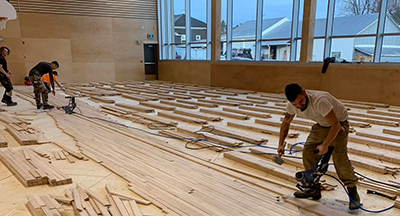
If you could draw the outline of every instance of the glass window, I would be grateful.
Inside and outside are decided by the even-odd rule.
[[[172,43],[181,43],[181,42],[186,40],[186,27],[185,8],[185,0],[172,0],[173,4],[174,16],[173,24],[174,28],[174,32],[173,30],[174,37],[172,37]],[[184,39],[181,39],[183,35]]]
[[[381,62],[399,62],[400,64],[400,35],[396,36],[384,36],[383,40],[383,44],[381,52]]]
[[[278,1],[274,0],[264,0],[263,7],[262,33],[262,39],[272,39],[291,38],[292,11],[293,13],[293,0],[282,0]],[[254,26],[255,28],[255,23]]]
[[[227,60],[227,44],[226,42],[222,42],[221,45],[221,52],[220,59],[221,61],[226,60]]]
[[[205,44],[192,44],[191,47],[191,59],[194,60],[206,60],[207,50],[207,45]]]
[[[335,11],[333,25],[333,36],[355,35],[372,34],[376,34],[379,14],[379,7],[375,6],[370,0],[360,0],[356,1],[340,0],[336,0],[335,7]]]
[[[172,47],[172,59],[181,60],[187,59],[186,58],[186,46],[184,45],[174,45],[170,46]]]
[[[325,37],[326,29],[326,22],[328,5],[328,1],[326,0],[317,0],[316,17],[315,24],[314,37]]]
[[[191,7],[191,22],[191,38],[189,42],[196,41],[196,42],[203,41],[201,42],[206,42],[207,36],[207,22],[206,18],[207,12],[207,1],[205,0],[192,0],[190,1]]]
[[[345,60],[349,62],[372,62],[374,53],[375,43],[375,37],[357,37],[355,38],[336,38],[332,39],[331,55],[332,57],[340,53],[340,58],[336,60],[342,61]]]
[[[239,0],[233,0],[233,14],[232,37],[233,40],[244,40],[255,39],[256,19],[256,12],[257,0],[245,0],[247,1]]]
[[[324,58],[324,47],[325,39],[314,39],[313,46],[313,52],[312,61],[322,62]]]
[[[400,33],[400,1],[396,0],[388,0],[387,7],[386,20],[385,24],[385,28],[384,32],[387,33]]]
[[[253,61],[255,56],[255,42],[235,42],[233,43],[232,44],[232,60],[243,61]]]
[[[291,50],[290,41],[288,40],[280,40],[275,41],[263,41],[262,44],[261,55],[261,59],[264,61],[289,61],[290,59],[290,48]]]
[[[227,25],[227,0],[221,0],[221,41],[226,41]]]

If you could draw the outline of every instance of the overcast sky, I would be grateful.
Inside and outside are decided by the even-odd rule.
[[[264,0],[264,14],[263,18],[266,19],[271,18],[286,17],[291,20],[292,14],[293,0]],[[233,0],[233,7],[234,13],[233,26],[238,25],[237,24],[256,19],[256,0]],[[191,0],[191,13],[194,18],[201,20],[205,22],[206,20],[206,0]],[[317,13],[316,18],[326,18],[327,0],[317,0]],[[174,0],[174,14],[180,14],[184,13],[185,4],[185,0]],[[227,0],[221,0],[222,4],[221,10],[222,12],[222,20],[226,20],[226,12]],[[303,5],[304,0],[301,0],[301,5]],[[301,6],[301,11],[303,8]]]

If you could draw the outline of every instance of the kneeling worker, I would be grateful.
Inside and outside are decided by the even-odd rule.
[[[51,109],[55,107],[53,106],[48,104],[48,92],[41,78],[44,74],[49,74],[49,77],[53,95],[55,95],[54,81],[53,76],[53,70],[54,70],[60,67],[57,61],[54,61],[50,63],[46,62],[41,62],[31,69],[29,73],[29,77],[31,81],[34,88],[35,99],[36,101],[37,109],[40,109],[43,105],[43,109]],[[43,104],[41,102],[41,96],[42,94]]]
[[[288,134],[290,124],[295,115],[304,118],[311,119],[317,123],[313,126],[304,146],[303,155],[303,164],[306,170],[310,169],[316,164],[319,157],[326,153],[330,145],[334,147],[332,155],[334,164],[337,174],[342,182],[346,185],[349,193],[351,197],[359,207],[360,203],[360,198],[357,191],[356,185],[358,181],[348,157],[347,150],[347,143],[349,130],[348,115],[346,108],[340,101],[327,92],[306,90],[297,84],[288,84],[285,89],[285,93],[289,102],[286,108],[287,112],[281,126],[278,153],[280,157],[284,152],[284,142]],[[313,187],[302,192],[299,191],[294,193],[294,197],[301,198],[313,199],[317,200],[321,198],[321,187],[319,183]],[[353,210],[358,208],[355,204],[350,201],[348,209]],[[316,149],[320,152],[317,154],[313,153]]]

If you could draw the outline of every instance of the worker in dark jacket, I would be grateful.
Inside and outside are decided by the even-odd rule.
[[[17,105],[17,103],[12,101],[12,93],[13,87],[10,79],[11,77],[11,72],[8,70],[6,58],[9,55],[10,51],[8,47],[0,47],[0,81],[3,86],[5,90],[3,97],[1,101],[7,104],[7,106],[13,106]]]
[[[59,68],[59,63],[56,61],[54,61],[50,63],[46,62],[41,62],[31,69],[29,73],[29,77],[31,81],[34,88],[35,99],[36,101],[37,109],[40,109],[43,105],[43,109],[51,109],[55,107],[53,106],[48,104],[48,92],[41,78],[44,74],[49,74],[51,88],[52,90],[52,94],[55,95],[54,81],[53,76],[53,71]],[[41,103],[41,94],[42,96],[43,103]]]

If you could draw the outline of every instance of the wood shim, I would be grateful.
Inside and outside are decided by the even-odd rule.
[[[157,116],[149,115],[138,113],[134,113],[132,114],[132,118],[129,116],[123,116],[123,118],[128,119],[134,122],[137,122],[143,124],[149,124],[158,123],[162,124],[166,126],[176,127],[178,124],[177,122],[165,120]]]
[[[191,92],[188,94],[193,95],[202,96],[206,97],[215,98],[220,98],[221,96],[222,95],[215,94],[203,93],[199,93]]]
[[[175,110],[175,107],[166,105],[162,105],[158,103],[157,105],[157,103],[143,102],[139,102],[140,105],[145,106],[151,107],[162,110],[171,111]]]
[[[144,97],[132,94],[122,94],[123,99],[124,98],[127,98],[132,100],[141,101],[147,101],[149,100],[148,97]],[[158,100],[157,98],[154,99]]]
[[[206,107],[213,108],[220,107],[216,104],[203,103],[192,101],[180,100],[176,100],[178,101],[176,102],[189,104],[201,107]]]
[[[187,105],[182,103],[170,101],[162,100],[161,99],[160,103],[169,105],[177,107],[180,107],[188,109],[198,109],[198,106],[192,105]]]
[[[286,99],[282,99],[272,98],[266,95],[261,95],[261,97],[251,96],[247,96],[248,99],[265,100],[264,101],[279,103],[283,103],[286,102]]]
[[[231,122],[227,122],[227,124],[228,126],[237,128],[249,130],[258,132],[271,135],[279,136],[280,132],[279,130],[275,129],[271,129],[260,126],[254,126],[254,124],[247,124]]]
[[[226,158],[242,164],[258,170],[264,172],[269,175],[272,175],[293,183],[297,183],[297,182],[294,175],[295,174],[292,170],[288,170],[284,168],[274,164],[266,160],[257,158],[258,157],[251,156],[251,155],[238,152],[228,152],[224,153],[224,158]]]
[[[114,105],[118,106],[133,110],[142,112],[149,113],[155,112],[155,110],[153,109],[147,108],[140,106],[134,105],[123,103],[117,103]]]
[[[162,117],[167,117],[165,118],[180,120],[186,122],[192,122],[198,124],[208,124],[208,122],[204,120],[199,119],[190,117],[188,117],[181,115],[172,113],[162,112],[158,112],[158,115]]]
[[[91,99],[98,102],[108,103],[112,104],[115,103],[115,100],[108,99],[96,96],[92,96],[88,99]]]
[[[373,106],[365,105],[357,104],[347,103],[343,103],[345,106],[346,107],[360,109],[367,109],[365,110],[375,109],[375,107]]]
[[[359,167],[375,172],[383,174],[394,174],[398,171],[398,167],[388,166],[385,165],[381,163],[365,160],[364,158],[354,155],[349,155],[349,158],[352,163],[353,164],[358,167]],[[303,146],[298,144],[297,149],[303,149]]]
[[[218,126],[205,125],[201,127],[203,131],[209,131],[213,133],[230,137],[233,137],[250,142],[251,143],[260,144],[258,145],[266,144],[268,141],[269,140],[264,138],[256,139],[252,136],[244,135],[228,129],[224,127]]]
[[[236,96],[239,94],[235,93],[226,92],[215,90],[206,90],[203,92],[209,93],[223,95],[232,96]]]
[[[397,118],[400,118],[400,113],[392,112],[388,111],[376,110],[368,110],[367,113],[372,114],[385,116],[389,116]]]
[[[208,121],[219,122],[223,120],[223,118],[215,116],[204,114],[202,114],[198,112],[192,112],[180,110],[174,110],[174,113],[179,114],[196,118],[201,119],[207,120]]]
[[[265,104],[269,103],[267,101],[259,100],[247,99],[239,98],[231,97],[227,97],[228,100],[238,101],[248,103],[261,104]]]
[[[390,137],[377,134],[374,134],[362,132],[356,132],[356,135],[359,136],[371,138],[382,140],[388,141],[391,142],[400,143],[400,137],[396,138],[398,137]]]
[[[212,100],[212,101],[221,103],[223,106],[225,102],[225,105],[229,106],[238,106],[235,104],[239,104],[239,106],[241,105],[252,106],[255,104],[251,102],[239,101],[235,100],[231,100],[217,99],[214,98],[210,100]]]
[[[272,109],[279,110],[286,112],[286,108],[284,107],[279,106],[275,105],[259,104],[254,105],[257,107]]]
[[[348,136],[348,141],[357,143],[364,144],[377,147],[391,150],[400,151],[400,144],[388,141],[371,138],[358,136],[349,134],[351,135]]]
[[[263,108],[259,107],[245,106],[240,106],[239,109],[251,110],[254,111],[267,113],[274,114],[283,115],[287,112],[285,111],[279,110],[279,109]]]
[[[243,144],[243,142],[238,140],[229,138],[222,136],[217,135],[212,133],[209,133],[208,130],[204,130],[206,131],[201,130],[195,133],[194,131],[185,129],[186,128],[177,128],[177,131],[180,133],[186,134],[191,137],[202,138],[207,138],[208,141],[213,142],[212,144],[217,143],[215,144],[220,144],[224,146],[239,146]],[[200,134],[204,134],[204,136],[202,135]]]
[[[360,147],[354,145],[350,145],[349,147],[348,145],[348,151],[353,154],[359,155],[370,158],[374,158],[380,160],[389,162],[397,164],[400,164],[400,156],[399,156],[396,154],[386,153],[382,153],[376,150],[377,149],[372,149]]]
[[[357,104],[370,106],[382,108],[387,108],[391,105],[387,104],[378,103],[368,102],[353,101],[351,100],[341,100],[341,101],[346,103]]]
[[[282,123],[280,122],[275,121],[271,120],[257,119],[255,119],[255,123],[266,125],[272,126],[275,127],[280,127]],[[292,129],[305,132],[309,132],[311,131],[311,127],[309,126],[305,126],[298,124],[292,123],[294,124],[290,124],[290,129]]]
[[[201,108],[200,111],[201,112],[213,114],[227,117],[234,118],[234,119],[247,120],[251,118],[250,116],[239,114],[231,113],[218,110],[213,109],[209,109]]]
[[[231,102],[224,100],[220,100],[212,99],[214,100],[204,99],[198,99],[199,102],[211,104],[223,105],[230,106],[239,106],[240,104],[236,102]]]
[[[245,114],[245,115],[257,117],[262,118],[271,118],[273,117],[269,114],[258,112],[243,110],[239,109],[229,108],[224,107],[223,110],[224,111],[235,113]]]
[[[383,131],[381,131],[385,134],[388,134],[398,136],[400,136],[400,131],[388,129],[383,129]]]
[[[393,117],[382,115],[371,114],[365,113],[349,112],[348,111],[349,116],[353,116],[362,117],[370,119],[382,120],[396,122],[398,123],[400,120],[399,118]]]
[[[390,121],[380,120],[376,119],[364,118],[352,116],[350,116],[349,115],[348,120],[352,121],[365,122],[373,124],[382,125],[384,126],[399,127],[399,123],[398,122]]]

